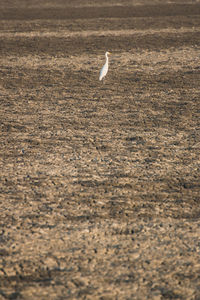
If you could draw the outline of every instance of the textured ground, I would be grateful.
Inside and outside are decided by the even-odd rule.
[[[194,1],[117,1],[32,1],[3,1],[0,6],[0,160],[0,299],[189,299],[200,299],[200,147],[200,1]],[[104,62],[104,52],[111,51],[109,72],[104,85],[98,81],[99,71]]]

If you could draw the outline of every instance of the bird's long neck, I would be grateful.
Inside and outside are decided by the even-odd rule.
[[[107,52],[105,56],[106,58],[106,64],[108,64],[108,56]]]

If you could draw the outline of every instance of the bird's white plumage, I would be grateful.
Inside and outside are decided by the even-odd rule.
[[[106,75],[108,71],[108,54],[111,54],[108,52],[105,53],[106,61],[106,62],[102,68],[100,72],[99,80],[101,81]]]

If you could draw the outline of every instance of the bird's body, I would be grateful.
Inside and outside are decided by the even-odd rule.
[[[101,81],[106,75],[108,71],[108,54],[111,54],[108,52],[105,53],[106,61],[106,62],[102,68],[100,72],[99,80]]]

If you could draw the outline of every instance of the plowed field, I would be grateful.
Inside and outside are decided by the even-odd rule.
[[[194,1],[116,1],[64,1],[2,0],[0,6],[0,216],[0,299],[142,299],[200,299],[200,73],[200,1]],[[105,51],[110,51],[109,70],[104,83],[98,80],[100,70],[105,61]]]

